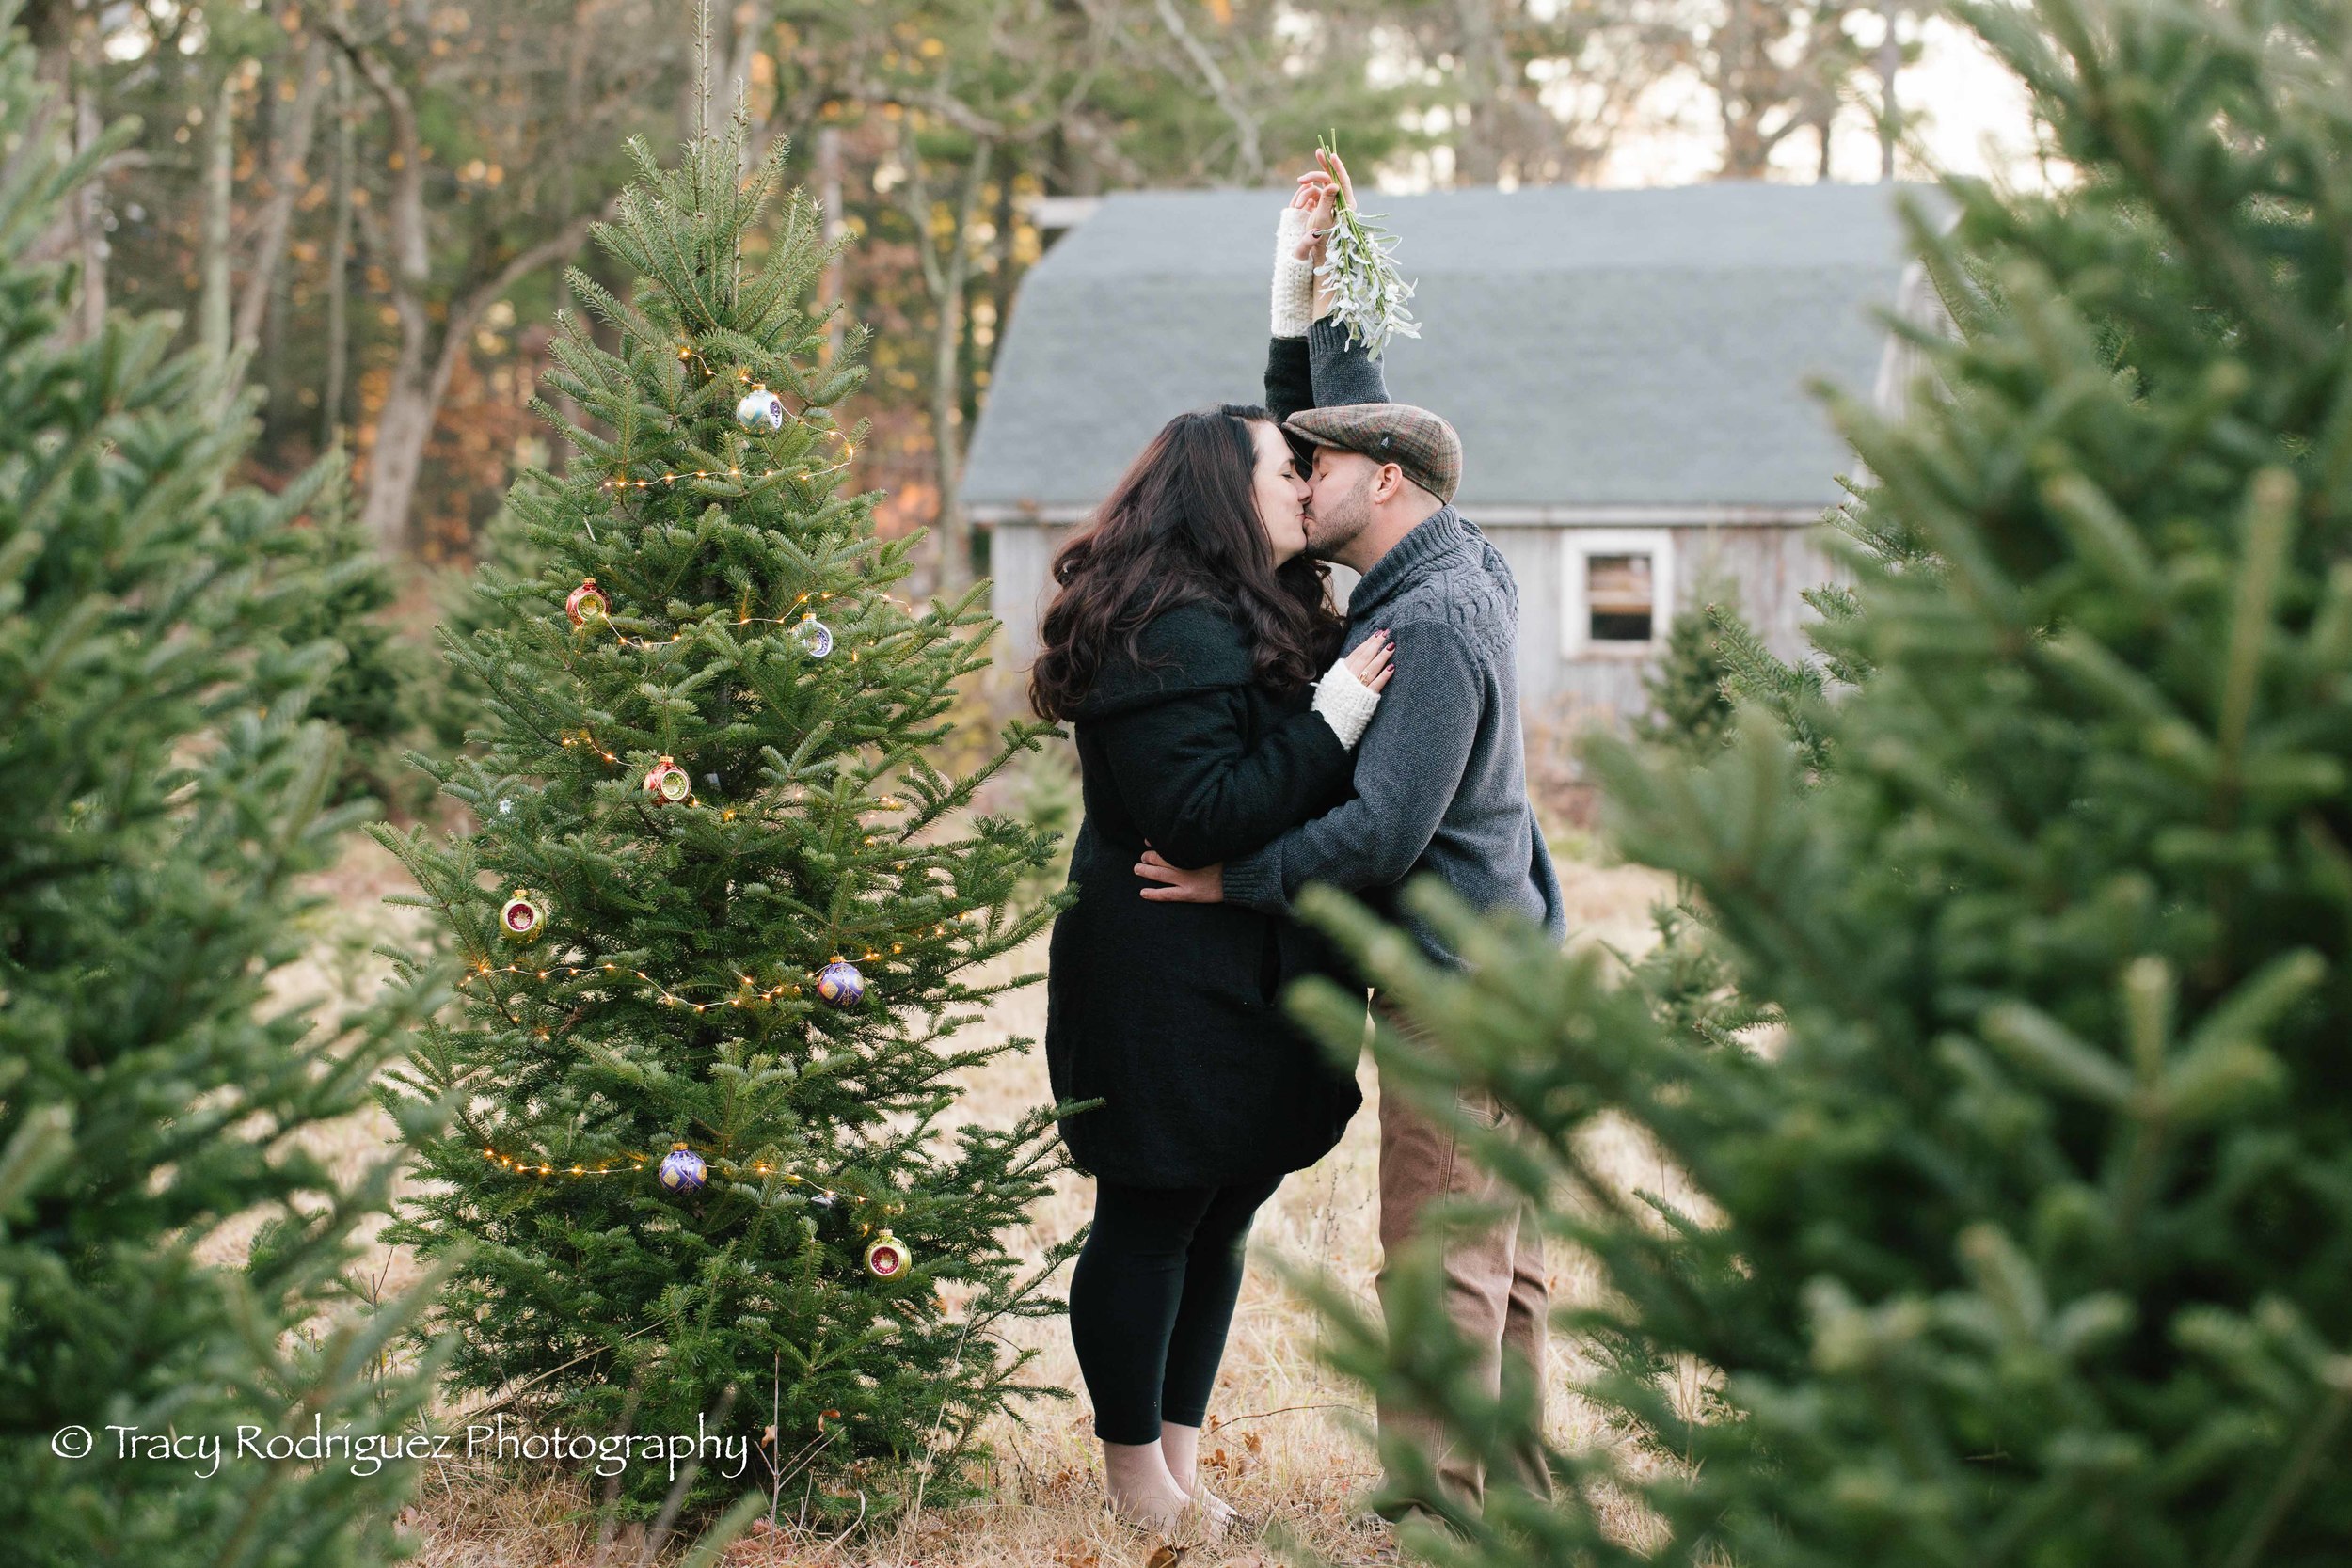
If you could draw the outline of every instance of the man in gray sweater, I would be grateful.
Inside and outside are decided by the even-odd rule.
[[[1461,472],[1461,446],[1452,427],[1434,413],[1390,402],[1379,362],[1363,355],[1320,297],[1305,341],[1314,406],[1289,415],[1285,427],[1314,446],[1308,548],[1362,575],[1349,599],[1348,649],[1384,629],[1394,639],[1396,677],[1359,744],[1352,799],[1239,862],[1186,871],[1149,854],[1137,869],[1150,899],[1233,902],[1279,911],[1310,882],[1353,892],[1394,920],[1398,887],[1422,872],[1435,875],[1477,910],[1514,910],[1565,937],[1559,881],[1528,796],[1517,681],[1518,591],[1505,559],[1451,504]],[[1548,1291],[1539,1233],[1529,1212],[1489,1226],[1449,1232],[1442,1242],[1450,1316],[1482,1355],[1480,1373],[1491,1396],[1504,1378],[1526,1379],[1540,1402]],[[1491,1174],[1456,1156],[1454,1133],[1413,1108],[1384,1078],[1380,1094],[1380,1284],[1385,1300],[1398,1250],[1417,1232],[1422,1209],[1447,1196],[1491,1201],[1505,1195]],[[1485,1478],[1474,1459],[1453,1450],[1432,1422],[1384,1406],[1381,1428],[1432,1452],[1441,1483],[1473,1507],[1483,1499]],[[1281,265],[1299,249],[1298,224],[1288,223],[1278,245],[1278,283],[1268,398],[1279,415],[1285,345]],[[1486,1091],[1463,1087],[1458,1108],[1491,1127],[1504,1118]],[[1308,221],[1317,234],[1328,229],[1336,168],[1314,190]],[[1539,1451],[1531,1448],[1516,1465],[1518,1483],[1549,1493]],[[1403,917],[1425,950],[1444,963],[1459,961],[1425,926]]]

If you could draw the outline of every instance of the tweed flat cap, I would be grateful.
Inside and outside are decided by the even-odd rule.
[[[1417,406],[1393,403],[1369,403],[1304,410],[1287,419],[1284,428],[1315,444],[1359,452],[1378,462],[1397,464],[1408,478],[1444,502],[1452,501],[1461,478],[1463,457],[1460,440],[1453,426],[1440,416]]]

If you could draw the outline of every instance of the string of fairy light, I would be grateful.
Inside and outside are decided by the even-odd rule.
[[[624,758],[603,747],[590,729],[583,725],[577,734],[559,736],[560,744],[565,748],[580,747],[590,751],[610,764],[616,766],[627,766]],[[885,796],[877,800],[878,809],[894,811],[903,809],[905,803],[895,797]],[[675,805],[700,805],[705,803],[690,793],[685,799],[670,803]],[[722,808],[722,819],[734,820],[739,814],[733,807]],[[879,835],[867,834],[863,841],[867,847],[879,843]]]
[[[577,1163],[567,1164],[542,1160],[517,1159],[485,1144],[481,1149],[485,1160],[511,1175],[553,1179],[590,1179],[644,1172],[656,1163],[652,1157],[633,1151],[595,1164]],[[903,1213],[903,1203],[881,1199],[830,1186],[775,1164],[763,1161],[746,1163],[730,1161],[714,1153],[706,1157],[724,1172],[777,1178],[787,1184],[811,1188],[817,1200],[828,1204],[844,1202],[875,1209],[883,1213]]]
[[[856,449],[846,437],[834,433],[842,444],[841,459],[829,467],[809,470],[796,464],[763,469],[746,469],[739,467],[672,470],[640,478],[617,477],[600,482],[598,488],[609,491],[650,489],[656,485],[670,485],[685,480],[739,479],[755,483],[798,473],[812,481],[847,469],[854,460]]]
[[[811,591],[797,596],[790,611],[779,616],[739,615],[729,624],[735,626],[806,626],[814,620],[814,610],[802,609],[812,601],[822,604],[835,596],[833,592]],[[633,637],[619,630],[607,612],[580,621],[580,625],[598,625],[611,633],[618,643],[625,647],[651,649],[670,646],[683,641],[690,633],[683,629],[667,637]],[[852,648],[850,654],[850,663],[860,662],[858,651]]]
[[[500,965],[482,959],[456,976],[456,984],[467,985],[496,974],[544,981],[558,978],[569,980],[589,976],[628,976],[652,989],[665,1006],[682,1006],[700,1014],[721,1007],[755,1008],[786,997],[804,994],[801,983],[788,981],[763,988],[751,974],[739,975],[740,986],[735,995],[715,1001],[696,1003],[677,992],[644,971],[612,962],[580,965],[511,963]],[[872,962],[903,954],[904,942],[893,942],[886,953],[877,947],[865,950],[858,961]],[[913,934],[918,937],[941,937],[950,932],[958,922],[949,920]]]
[[[609,491],[650,489],[656,485],[672,485],[682,481],[731,479],[756,482],[797,474],[813,481],[847,469],[855,460],[856,447],[844,433],[834,427],[823,431],[840,444],[840,460],[827,467],[804,471],[798,463],[763,469],[747,469],[738,466],[669,470],[644,477],[616,476],[601,482],[598,488]],[[678,346],[678,359],[699,364],[707,375],[716,376],[705,359],[689,345]],[[763,383],[754,383],[749,371],[738,372],[737,380],[765,390]],[[797,418],[807,415],[805,404]]]

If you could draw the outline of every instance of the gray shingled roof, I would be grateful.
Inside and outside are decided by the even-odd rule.
[[[1888,187],[1729,183],[1657,190],[1489,189],[1365,198],[1395,232],[1424,336],[1389,349],[1391,393],[1446,414],[1467,448],[1461,500],[1473,517],[1479,505],[1805,505],[1832,501],[1852,460],[1802,385],[1816,373],[1867,395],[1884,341],[1871,310],[1894,303],[1904,257]],[[1272,240],[1280,191],[1122,193],[1054,245],[1022,283],[970,452],[964,497],[977,511],[1093,504],[1167,418],[1188,407],[1261,396]]]

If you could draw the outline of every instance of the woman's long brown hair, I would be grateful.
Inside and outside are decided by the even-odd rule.
[[[1252,491],[1256,453],[1249,424],[1277,422],[1264,407],[1231,404],[1178,416],[1164,427],[1113,488],[1090,525],[1060,546],[1050,570],[1059,591],[1041,622],[1041,649],[1030,679],[1030,705],[1044,720],[1071,718],[1113,651],[1136,659],[1140,629],[1157,615],[1184,605],[1206,600],[1234,612],[1253,648],[1257,679],[1277,689],[1295,689],[1314,680],[1338,649],[1345,626],[1331,603],[1326,566],[1302,554],[1276,568]]]

